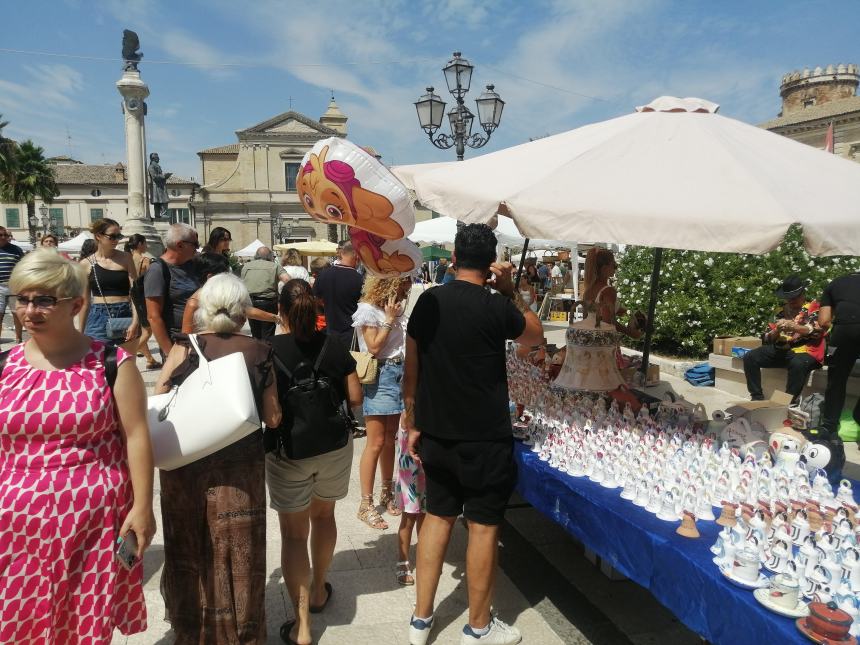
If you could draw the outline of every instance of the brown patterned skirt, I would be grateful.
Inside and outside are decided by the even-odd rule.
[[[165,561],[161,584],[167,618],[174,631],[177,644],[231,645],[266,642],[265,599],[266,569],[265,484],[265,457],[260,430],[206,458],[172,471],[160,471],[161,505],[165,547]]]

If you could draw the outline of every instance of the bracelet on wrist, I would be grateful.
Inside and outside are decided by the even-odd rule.
[[[382,323],[381,327],[386,329],[388,330],[392,330],[393,328],[393,324],[386,321]]]

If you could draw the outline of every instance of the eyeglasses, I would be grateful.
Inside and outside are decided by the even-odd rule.
[[[38,310],[49,310],[56,306],[59,302],[74,299],[70,297],[62,298],[58,298],[48,295],[37,295],[32,298],[28,298],[17,294],[15,306],[20,309],[25,309],[31,304]]]
[[[112,241],[117,241],[119,240],[124,236],[120,233],[117,233],[113,234],[103,234],[104,237]]]

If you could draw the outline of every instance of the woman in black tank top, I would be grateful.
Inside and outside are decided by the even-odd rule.
[[[138,314],[132,304],[131,289],[137,274],[131,255],[116,248],[122,235],[119,224],[111,219],[102,219],[92,223],[91,230],[98,246],[96,253],[80,261],[88,275],[88,287],[80,317],[80,328],[90,337],[108,344],[121,345],[128,351],[135,352],[140,328]]]

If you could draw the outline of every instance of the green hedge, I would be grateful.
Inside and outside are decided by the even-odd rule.
[[[710,351],[713,337],[717,335],[760,335],[781,303],[772,292],[788,275],[797,274],[810,281],[809,296],[819,298],[824,286],[835,277],[860,270],[860,256],[811,257],[803,247],[800,227],[792,227],[780,245],[771,253],[760,255],[664,250],[655,321],[653,352],[688,357],[705,358]],[[620,300],[630,310],[647,311],[654,249],[642,247],[628,247],[619,260],[616,282]]]

